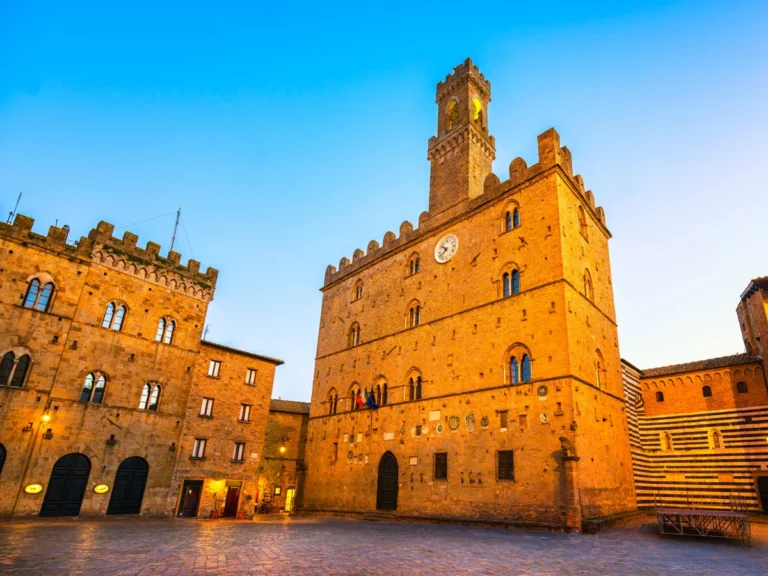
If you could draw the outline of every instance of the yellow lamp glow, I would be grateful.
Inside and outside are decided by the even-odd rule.
[[[98,494],[103,494],[108,492],[110,488],[106,485],[105,484],[101,484],[94,487],[94,492]]]
[[[24,489],[26,493],[31,494],[35,494],[40,493],[43,489],[42,485],[38,484],[29,484],[31,485],[27,485]]]
[[[44,423],[48,423],[51,419],[51,415],[49,414],[45,414],[42,416],[42,420]]]
[[[281,454],[285,453],[286,450],[285,446],[281,446],[280,448],[280,452]]]

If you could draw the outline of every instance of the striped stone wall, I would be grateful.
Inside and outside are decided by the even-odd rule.
[[[761,406],[654,416],[646,416],[640,385],[641,372],[627,362],[623,362],[624,393],[626,400],[638,507],[652,507],[656,504],[673,507],[691,507],[707,509],[731,508],[732,497],[741,497],[751,510],[758,511],[762,509],[756,486],[757,476],[768,476],[768,406]]]

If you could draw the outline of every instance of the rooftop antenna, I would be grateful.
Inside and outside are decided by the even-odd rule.
[[[179,224],[181,211],[181,206],[179,206],[179,207],[176,214],[176,220],[175,224],[174,231],[170,248],[170,251],[173,251],[176,239]]]
[[[206,324],[204,329],[203,340],[206,340],[207,335],[210,328],[210,324]]]
[[[18,207],[23,193],[19,193],[16,204],[13,211],[10,212],[8,217],[7,224],[12,224],[13,221],[17,212]]]

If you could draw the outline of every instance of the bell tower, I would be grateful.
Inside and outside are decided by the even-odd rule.
[[[492,162],[495,157],[495,140],[488,132],[488,105],[491,100],[490,83],[468,57],[463,63],[454,68],[453,72],[437,85],[436,102],[438,106],[438,118],[437,135],[430,138],[428,148],[428,158],[431,164],[429,210],[432,214],[440,212],[467,198],[475,198],[483,193],[485,177],[492,172]]]

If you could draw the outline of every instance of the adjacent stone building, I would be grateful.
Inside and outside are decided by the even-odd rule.
[[[203,273],[194,259],[182,266],[177,252],[160,257],[160,246],[150,241],[144,249],[137,246],[137,236],[127,231],[120,240],[112,236],[113,226],[105,222],[75,243],[68,242],[68,228],[51,227],[46,237],[32,231],[33,220],[19,214],[12,225],[0,224],[0,489],[0,516],[60,516],[117,514],[172,515],[183,503],[181,484],[189,479],[241,488],[245,496],[234,503],[236,512],[253,513],[254,486],[246,482],[259,468],[275,366],[281,361],[200,341],[207,310],[214,294],[218,272],[210,267]],[[212,419],[197,418],[204,396],[218,401]],[[201,458],[189,459],[197,438],[209,440]],[[215,380],[207,376],[211,359],[221,361],[221,372]],[[194,515],[210,512],[207,495],[194,508]],[[250,405],[249,423],[242,421],[241,405]],[[236,441],[245,444],[237,459],[233,457]],[[257,371],[251,382],[249,369]]]
[[[376,240],[326,270],[308,433],[305,508],[313,512],[362,515],[379,509],[407,517],[508,522],[579,530],[583,519],[613,515],[635,508],[629,441],[622,384],[605,215],[571,165],[571,155],[553,128],[538,137],[539,160],[530,167],[519,157],[509,165],[509,178],[502,182],[491,170],[496,144],[489,131],[490,84],[469,58],[437,85],[437,135],[429,140],[428,155],[431,165],[429,211],[420,214],[417,228],[405,221],[397,234],[386,232],[381,245]]]
[[[768,512],[768,385],[763,344],[768,336],[768,278],[753,279],[741,297],[737,312],[747,353],[681,364],[640,370],[625,360],[623,367],[625,394],[627,401],[638,507],[645,508],[657,505],[706,509],[729,509],[736,506],[745,506],[753,511]]]

